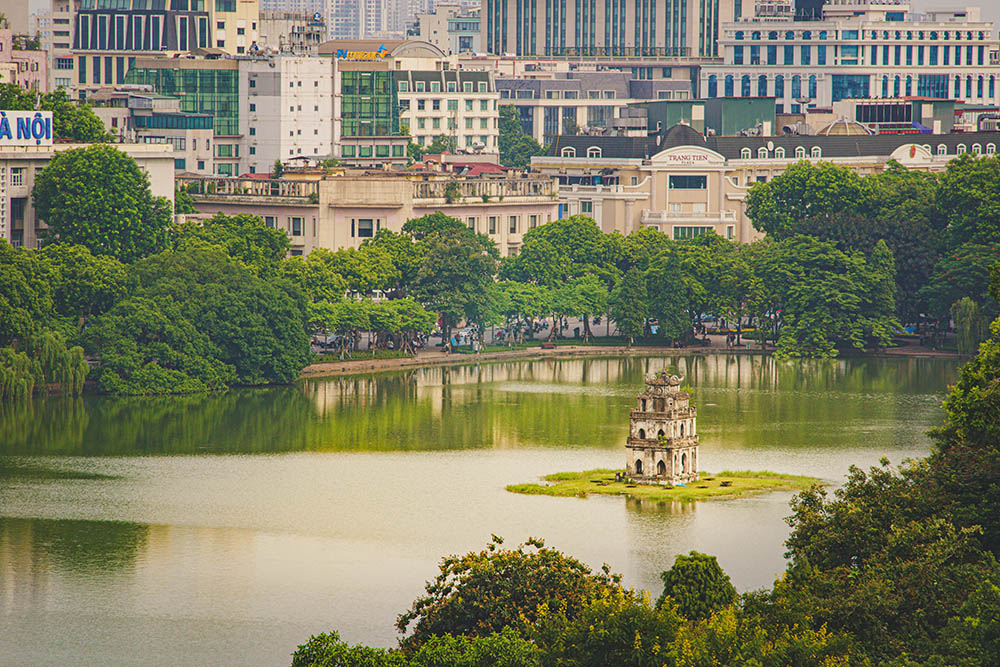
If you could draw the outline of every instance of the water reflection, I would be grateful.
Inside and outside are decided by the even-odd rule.
[[[894,428],[904,416],[931,406],[955,372],[954,362],[928,359],[879,360],[863,359],[816,362],[777,362],[769,357],[735,355],[547,360],[419,369],[395,374],[304,381],[296,386],[261,390],[236,390],[209,396],[166,397],[42,399],[25,406],[0,405],[0,455],[68,454],[87,456],[228,453],[270,453],[296,451],[378,451],[466,449],[533,446],[618,447],[627,429],[623,417],[646,374],[673,363],[682,371],[700,409],[702,434],[730,446],[770,446],[778,439],[788,446],[843,445],[846,428],[848,445],[881,429],[895,430],[889,439],[912,438],[913,432]]]

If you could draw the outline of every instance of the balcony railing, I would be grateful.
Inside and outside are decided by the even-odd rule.
[[[686,221],[695,221],[707,223],[735,223],[737,219],[734,211],[703,212],[685,211],[658,211],[644,210],[641,216],[641,223],[646,224],[680,223]]]
[[[496,201],[509,197],[553,197],[557,192],[557,186],[552,178],[522,177],[518,178],[490,179],[459,179],[447,181],[442,180],[414,182],[414,199],[441,199],[457,202],[466,198],[477,198],[483,201],[490,200]]]
[[[178,185],[187,189],[194,199],[224,200],[229,199],[235,200],[262,199],[292,200],[296,203],[318,203],[318,181],[296,181],[280,179],[248,179],[236,177],[219,177],[217,178],[177,178]]]

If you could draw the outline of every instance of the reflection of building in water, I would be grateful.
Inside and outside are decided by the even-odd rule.
[[[680,390],[681,377],[663,371],[646,378],[647,390],[638,396],[638,406],[630,411],[630,432],[627,442],[626,473],[631,479],[646,483],[657,483],[670,485],[698,480],[698,437],[696,433],[696,408],[689,405],[689,394]]]

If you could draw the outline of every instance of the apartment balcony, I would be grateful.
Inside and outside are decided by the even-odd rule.
[[[735,211],[700,212],[688,211],[659,211],[643,210],[641,216],[641,224],[685,224],[689,223],[698,224],[735,224],[738,219]]]
[[[442,200],[448,203],[459,203],[466,199],[481,201],[502,201],[508,198],[536,198],[543,197],[554,198],[558,193],[558,186],[552,178],[544,177],[523,176],[516,178],[490,179],[467,179],[420,181],[414,182],[414,200]]]
[[[280,179],[252,179],[236,177],[182,177],[176,179],[178,186],[187,189],[194,202],[202,201],[258,203],[304,205],[319,204],[319,183],[315,181],[300,181]]]

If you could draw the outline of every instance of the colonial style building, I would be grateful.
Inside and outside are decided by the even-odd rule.
[[[711,232],[746,243],[760,237],[745,214],[744,200],[749,189],[755,182],[768,181],[797,161],[829,162],[850,168],[863,175],[881,172],[892,159],[909,168],[926,171],[943,171],[950,160],[963,153],[993,155],[1000,144],[1000,132],[870,135],[870,130],[856,122],[838,119],[815,135],[753,136],[705,136],[681,123],[653,136],[627,137],[560,136],[550,145],[546,155],[532,158],[532,169],[559,179],[559,194],[568,214],[583,214],[593,217],[605,232],[619,231],[625,235],[642,227],[653,227],[679,240]]]
[[[559,218],[561,210],[557,198],[558,188],[552,178],[526,174],[466,176],[430,171],[399,173],[341,169],[329,175],[291,173],[280,179],[256,178],[179,178],[178,183],[189,190],[199,213],[210,215],[219,212],[232,215],[245,213],[260,216],[269,227],[285,230],[290,235],[292,255],[306,254],[315,248],[357,248],[381,229],[399,232],[407,220],[439,211],[462,221],[475,231],[489,236],[503,255],[514,255],[520,250],[524,232]]]
[[[662,371],[646,378],[647,389],[637,397],[638,406],[630,411],[630,433],[626,445],[626,475],[634,481],[665,484],[671,486],[698,480],[698,455],[699,441],[696,429],[696,408],[689,404],[689,394],[680,390],[682,378]]]

